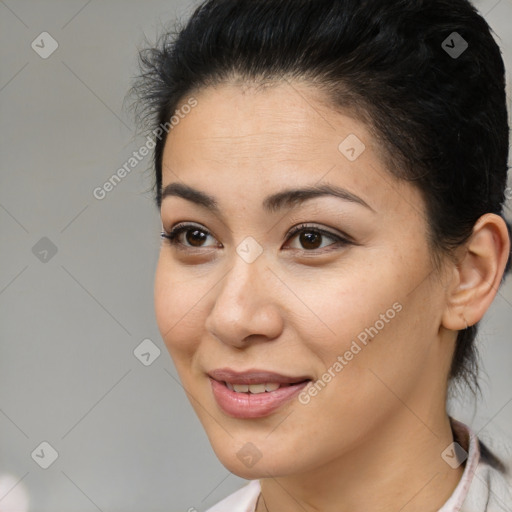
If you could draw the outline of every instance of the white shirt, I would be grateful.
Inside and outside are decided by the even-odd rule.
[[[510,474],[506,475],[492,466],[481,456],[478,439],[469,427],[455,420],[451,419],[453,429],[456,442],[462,446],[467,453],[463,475],[452,495],[437,512],[512,512],[512,480]],[[252,480],[246,485],[207,510],[206,512],[254,512],[261,489],[259,480]]]

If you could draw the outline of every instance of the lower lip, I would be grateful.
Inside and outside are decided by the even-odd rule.
[[[225,384],[210,378],[213,394],[217,403],[222,410],[229,415],[238,418],[245,419],[258,418],[268,416],[297,395],[310,381],[304,382],[279,388],[274,391],[255,394],[247,393],[240,393],[229,390]]]

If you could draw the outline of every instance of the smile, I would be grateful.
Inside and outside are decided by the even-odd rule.
[[[222,411],[230,416],[242,419],[261,418],[269,415],[282,407],[290,401],[312,380],[308,377],[291,377],[261,370],[255,370],[243,372],[236,372],[230,369],[219,369],[208,373],[214,398],[217,404]]]

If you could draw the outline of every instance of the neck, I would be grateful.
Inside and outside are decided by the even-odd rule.
[[[453,469],[442,459],[441,453],[453,440],[449,419],[444,410],[433,418],[432,413],[418,416],[432,419],[427,426],[409,409],[402,407],[399,413],[395,414],[368,439],[353,449],[323,466],[299,475],[261,479],[262,499],[258,500],[257,512],[301,511],[346,512],[393,510],[404,512],[435,512],[445,503],[453,492],[463,474],[463,466]]]

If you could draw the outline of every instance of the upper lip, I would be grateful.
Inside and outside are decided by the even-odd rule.
[[[295,384],[307,380],[311,380],[311,378],[307,376],[288,376],[264,370],[256,369],[244,371],[238,371],[228,368],[220,368],[208,372],[208,375],[215,380],[232,384],[258,384],[267,383],[290,384]]]

